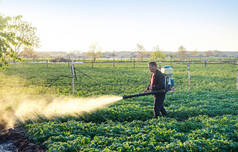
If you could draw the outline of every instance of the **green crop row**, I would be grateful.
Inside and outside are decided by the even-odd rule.
[[[168,95],[165,102],[166,108],[169,114],[169,118],[151,119],[153,116],[153,103],[151,97],[140,97],[136,99],[130,99],[122,101],[101,110],[91,113],[72,117],[70,116],[62,117],[52,120],[43,119],[37,122],[29,122],[25,127],[27,134],[30,138],[50,151],[234,151],[238,150],[238,104],[237,102],[238,96],[237,92],[224,92],[224,94],[207,92],[185,93],[177,92],[172,95]]]
[[[166,151],[227,151],[238,151],[238,92],[236,89],[236,66],[231,64],[208,64],[206,68],[201,64],[191,64],[191,90],[188,92],[188,85],[187,64],[173,63],[175,84],[175,92],[167,94],[165,101],[165,107],[168,112],[168,118],[152,119],[153,115],[153,97],[149,96],[134,98],[120,101],[114,104],[91,113],[82,113],[76,116],[55,117],[51,120],[39,116],[39,119],[26,121],[23,125],[27,135],[30,139],[44,147],[47,150],[52,152],[77,151]],[[76,64],[75,96],[114,95],[120,95],[138,93],[143,91],[149,82],[151,73],[149,71],[146,63],[138,63],[135,69],[131,63],[117,63],[114,69],[111,63],[96,63],[92,69],[90,64]],[[25,78],[27,82],[26,86],[38,86],[38,94],[52,93],[59,95],[67,95],[71,96],[72,91],[71,86],[71,71],[67,64],[49,64],[48,69],[44,63],[35,65],[25,64],[23,70],[22,65],[11,65],[5,73],[7,75],[16,75]]]
[[[107,63],[97,63],[93,69],[86,63],[84,64],[75,64],[77,78],[75,81],[75,96],[83,96],[106,95],[118,95],[129,94],[138,92],[142,92],[149,83],[151,74],[147,67],[147,63],[141,63],[141,68],[134,68],[129,66],[130,63],[119,63],[122,65],[115,68],[107,65]],[[59,95],[72,95],[72,83],[71,76],[72,78],[71,70],[67,64],[51,64],[48,68],[43,64],[34,64],[36,65],[28,64],[24,65],[24,68],[20,65],[11,65],[5,73],[8,75],[17,75],[26,79],[30,85],[49,87],[49,89],[41,90],[42,93],[46,93],[50,90]],[[232,64],[213,64],[209,65],[205,68],[203,64],[191,64],[191,91],[233,91],[236,87],[236,66]],[[177,63],[173,63],[171,64],[174,69],[175,91],[188,91],[188,83],[187,64]],[[168,63],[163,63],[164,65]]]
[[[29,138],[45,147],[50,151],[126,151],[234,151],[238,150],[238,117],[230,115],[219,116],[211,118],[205,115],[202,116],[192,117],[185,121],[180,121],[170,118],[161,118],[157,120],[152,119],[146,121],[118,122],[108,121],[101,123],[97,123],[77,121],[73,120],[62,123],[52,121],[41,123],[28,124],[26,127]]]

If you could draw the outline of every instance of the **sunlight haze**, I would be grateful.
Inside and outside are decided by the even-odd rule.
[[[215,50],[226,51],[238,51],[238,22],[237,18],[238,14],[238,2],[234,0],[207,0],[195,1],[183,0],[179,1],[171,0],[166,1],[144,0],[139,1],[133,0],[125,1],[127,0],[114,1],[104,0],[100,1],[92,0],[88,1],[84,0],[53,0],[49,1],[45,0],[38,1],[28,0],[0,0],[0,13],[9,16],[23,15],[23,20],[30,22],[33,26],[37,27],[37,32],[40,39],[40,46],[39,51],[70,51],[74,50],[87,51],[90,44],[97,42],[103,49],[103,51],[129,51],[135,49],[138,42],[145,47],[147,51],[151,51],[154,46],[159,45],[163,51],[177,51],[179,46],[183,45],[188,51],[198,50],[199,51]]]

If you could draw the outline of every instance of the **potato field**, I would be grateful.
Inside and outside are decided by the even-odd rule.
[[[220,64],[208,64],[205,68],[204,64],[191,63],[190,67],[191,81],[189,90],[188,83],[188,70],[187,63],[172,63],[168,62],[161,65],[170,65],[174,68],[175,91],[167,93],[164,104],[168,113],[168,117],[153,118],[153,96],[144,96],[122,100],[98,110],[77,115],[70,115],[48,119],[40,116],[36,119],[23,122],[18,121],[17,125],[23,127],[28,138],[48,151],[53,152],[69,152],[90,151],[106,152],[113,151],[118,152],[137,151],[144,152],[159,151],[163,152],[192,151],[198,152],[209,151],[238,151],[238,90],[236,90],[237,65],[228,63]],[[105,95],[109,95],[120,96],[139,93],[143,92],[150,82],[151,74],[147,66],[147,62],[137,63],[135,67],[131,62],[125,63],[121,62],[115,64],[113,68],[113,63],[95,63],[92,68],[91,63],[74,63],[76,72],[74,97],[95,97]],[[46,95],[67,96],[72,97],[72,77],[71,64],[49,63],[47,67],[46,64],[23,64],[11,64],[6,71],[0,73],[8,76],[19,77],[25,80],[24,87],[34,88],[34,91],[29,93],[38,96],[48,94]]]

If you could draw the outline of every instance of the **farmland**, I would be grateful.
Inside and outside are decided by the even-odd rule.
[[[94,112],[76,116],[71,116],[59,117],[52,119],[48,119],[41,117],[33,121],[31,120],[18,124],[23,127],[29,139],[40,145],[49,151],[157,151],[238,151],[238,92],[236,89],[236,65],[230,64],[208,64],[206,68],[201,64],[191,64],[191,87],[188,91],[187,68],[187,64],[181,63],[173,63],[169,64],[174,68],[175,92],[167,94],[165,101],[165,107],[168,112],[168,117],[164,118],[153,119],[153,97],[149,96],[134,98],[120,101],[114,104]],[[107,95],[116,95],[121,96],[125,94],[130,94],[142,92],[149,82],[151,75],[147,67],[146,63],[138,63],[134,69],[132,63],[117,63],[114,68],[111,63],[96,63],[92,69],[90,64],[75,64],[77,78],[75,81],[75,97],[85,97]],[[23,69],[22,64],[11,64],[4,74],[10,76],[17,76],[23,78],[26,82],[25,86],[35,88],[35,91],[30,93],[37,95],[52,94],[60,96],[72,96],[71,75],[71,70],[67,64],[50,64],[47,68],[45,64],[25,64]]]

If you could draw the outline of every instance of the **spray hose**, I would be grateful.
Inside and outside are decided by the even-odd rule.
[[[164,90],[160,90],[158,91],[153,91],[145,93],[141,93],[130,95],[124,95],[123,98],[124,99],[136,97],[143,96],[152,95],[160,93],[166,93],[166,91]]]

